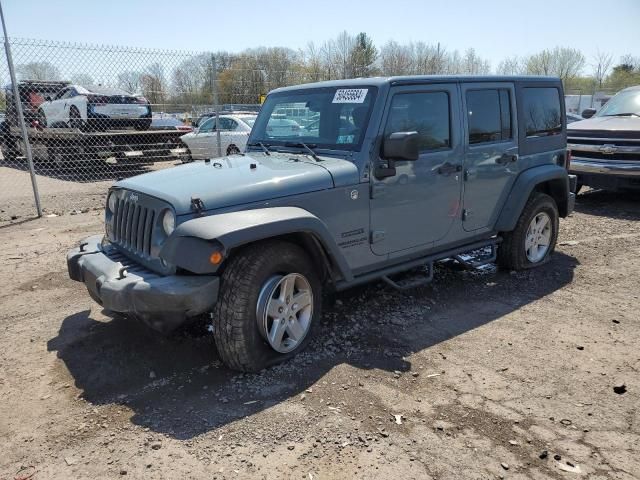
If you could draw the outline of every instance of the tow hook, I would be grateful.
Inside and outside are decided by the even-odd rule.
[[[118,280],[126,278],[127,270],[124,266],[120,268],[118,274]]]

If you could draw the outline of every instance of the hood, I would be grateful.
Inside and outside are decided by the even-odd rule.
[[[604,116],[602,117],[594,117],[569,124],[567,128],[569,136],[571,135],[572,131],[584,132],[585,131],[636,131],[640,133],[640,117],[628,116]]]
[[[192,213],[191,198],[199,198],[203,202],[205,210],[234,206],[327,189],[349,181],[357,183],[358,171],[355,165],[347,160],[324,158],[322,162],[317,162],[304,155],[274,153],[270,155],[252,154],[243,156],[237,155],[215,159],[208,162],[200,161],[137,176],[117,182],[115,186],[149,195],[169,202],[174,208],[177,215]]]

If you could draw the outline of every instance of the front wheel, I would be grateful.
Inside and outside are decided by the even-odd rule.
[[[513,270],[522,270],[545,264],[553,252],[557,241],[559,222],[559,216],[557,206],[553,198],[544,193],[536,192],[529,199],[523,210],[514,230],[503,234],[503,241],[498,250],[498,264],[503,268]]]
[[[250,372],[255,372],[289,359],[307,346],[320,319],[322,287],[313,263],[304,250],[295,244],[281,241],[270,241],[246,247],[232,258],[222,274],[220,295],[214,312],[214,337],[220,357],[227,366],[235,370]]]

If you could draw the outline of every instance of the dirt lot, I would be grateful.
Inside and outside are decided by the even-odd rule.
[[[258,375],[238,375],[220,366],[211,337],[191,330],[165,340],[128,321],[106,317],[76,282],[67,279],[64,254],[79,238],[102,230],[100,212],[60,216],[0,227],[0,287],[0,479],[91,478],[374,478],[423,479],[546,478],[640,479],[640,281],[640,198],[590,191],[579,196],[576,214],[561,222],[560,246],[550,264],[529,273],[489,272],[482,274],[441,269],[432,285],[405,295],[378,284],[340,295],[325,311],[321,332],[308,351],[291,362]]]

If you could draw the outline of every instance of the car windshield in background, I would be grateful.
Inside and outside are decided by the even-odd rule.
[[[624,91],[620,92],[609,100],[596,115],[597,117],[610,116],[640,116],[640,89],[633,89],[635,90]]]
[[[377,90],[375,87],[364,86],[351,88],[319,88],[272,94],[267,98],[253,127],[250,143],[261,142],[266,145],[283,145],[294,142],[303,142],[316,148],[336,150],[357,150],[362,143]]]
[[[237,117],[252,128],[254,124],[257,117],[258,116],[240,116],[242,117]]]

